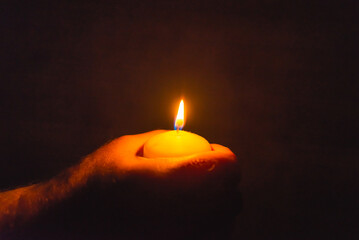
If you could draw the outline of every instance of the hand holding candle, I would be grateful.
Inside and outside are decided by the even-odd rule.
[[[182,130],[185,122],[184,113],[184,102],[181,100],[175,122],[175,130],[170,131],[158,130],[141,134],[129,136],[125,136],[115,140],[96,151],[95,154],[107,156],[102,162],[99,162],[100,165],[114,164],[113,169],[117,169],[121,171],[141,171],[145,170],[159,173],[160,172],[164,173],[176,168],[182,167],[187,165],[200,164],[206,164],[213,167],[218,161],[236,163],[236,157],[228,148],[215,144],[209,144],[208,141],[199,135]],[[95,157],[96,160],[101,157]]]
[[[135,135],[129,135],[118,138],[100,148],[90,155],[84,161],[85,165],[90,166],[89,169],[93,169],[96,173],[94,174],[101,174],[104,172],[118,172],[119,176],[124,173],[149,172],[156,174],[165,174],[182,167],[204,164],[210,166],[214,164],[224,163],[236,163],[236,156],[227,148],[217,144],[209,144],[209,151],[206,151],[185,156],[175,157],[147,158],[142,156],[145,144],[158,136],[164,135],[170,133],[171,135],[173,131],[159,130],[149,132]]]
[[[92,236],[91,231],[100,232],[107,231],[111,225],[115,235],[124,233],[139,237],[143,236],[137,229],[146,229],[158,240],[170,235],[172,239],[185,239],[196,232],[206,239],[216,233],[223,239],[222,231],[227,232],[242,203],[237,196],[238,171],[236,157],[228,148],[217,144],[209,144],[207,140],[195,134],[180,130],[184,124],[183,101],[175,124],[176,130],[172,131],[158,130],[135,135],[129,135],[118,138],[101,147],[83,159],[81,163],[66,170],[48,181],[43,182],[26,187],[0,193],[0,238],[3,229],[16,227],[20,223],[25,223],[39,215],[45,218],[37,221],[40,233],[44,228],[44,224],[50,227],[72,221],[73,227],[69,231],[70,236],[78,230],[83,237],[85,233],[80,229],[88,229],[88,235]],[[66,212],[71,213],[67,218],[56,220],[59,216],[47,218],[43,213],[51,209],[56,209],[49,212]],[[51,232],[47,239],[51,239]]]

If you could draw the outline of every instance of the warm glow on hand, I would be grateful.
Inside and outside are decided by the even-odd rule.
[[[141,134],[124,136],[114,140],[106,145],[102,147],[92,154],[93,159],[97,159],[97,164],[100,164],[101,170],[105,167],[104,171],[109,168],[113,171],[127,172],[146,171],[154,173],[166,173],[179,168],[196,165],[203,163],[208,163],[210,166],[212,162],[216,164],[225,163],[236,163],[236,156],[231,151],[231,150],[223,146],[216,144],[211,144],[212,151],[205,152],[182,157],[174,158],[151,159],[142,157],[143,146],[146,141],[157,134],[169,132],[164,130],[156,130]]]

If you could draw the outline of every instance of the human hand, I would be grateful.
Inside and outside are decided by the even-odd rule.
[[[204,152],[183,157],[173,158],[145,158],[142,153],[145,142],[153,136],[165,132],[164,130],[157,130],[141,134],[124,136],[116,139],[101,147],[85,159],[94,171],[90,175],[90,193],[96,193],[86,200],[94,203],[90,206],[96,206],[100,205],[104,207],[94,213],[96,226],[98,227],[98,219],[107,219],[101,221],[106,228],[115,222],[108,219],[108,212],[120,214],[115,216],[117,222],[126,222],[126,225],[114,225],[113,229],[121,233],[126,232],[132,235],[144,237],[136,230],[145,228],[154,236],[171,235],[179,229],[187,229],[173,239],[184,239],[199,233],[204,240],[217,234],[222,238],[214,237],[214,239],[225,239],[224,234],[228,234],[233,223],[242,206],[240,194],[237,187],[239,180],[238,163],[234,154],[226,147],[216,144],[211,144],[212,151]],[[157,229],[158,225],[163,227]],[[109,211],[105,206],[110,207]]]
[[[182,218],[191,217],[184,221],[190,223],[196,217],[220,221],[222,226],[227,226],[226,221],[217,219],[217,215],[227,214],[225,220],[231,220],[237,213],[241,203],[236,196],[235,185],[239,182],[236,156],[227,148],[217,144],[211,144],[212,151],[195,154],[186,157],[149,159],[142,156],[142,149],[145,142],[154,135],[164,132],[164,130],[157,130],[141,134],[124,136],[116,139],[104,145],[83,159],[80,163],[66,170],[48,181],[2,193],[0,197],[0,229],[0,238],[2,226],[11,229],[34,218],[42,212],[41,216],[32,224],[31,231],[36,232],[33,228],[47,226],[50,237],[56,230],[50,228],[69,221],[74,226],[70,232],[77,231],[76,223],[82,226],[92,226],[87,229],[96,231],[100,234],[111,225],[118,232],[129,232],[129,226],[135,226],[133,234],[135,234],[138,225],[145,226],[152,226],[153,218],[165,225],[169,219],[182,225]],[[157,216],[157,212],[164,212],[170,215]],[[129,181],[119,181],[129,175]],[[166,226],[168,232],[174,226]],[[54,212],[61,213],[51,217]],[[213,209],[217,209],[215,215]],[[126,225],[120,224],[126,221]]]
[[[236,157],[231,150],[223,146],[216,144],[211,144],[212,151],[204,152],[183,157],[171,158],[146,158],[142,156],[143,146],[147,140],[156,135],[164,132],[167,130],[156,130],[135,135],[127,135],[116,139],[104,145],[88,156],[84,161],[89,168],[93,170],[93,173],[101,175],[111,173],[119,175],[128,174],[147,173],[155,175],[167,175],[175,171],[182,169],[199,167],[210,171],[219,166],[233,165],[237,163]]]

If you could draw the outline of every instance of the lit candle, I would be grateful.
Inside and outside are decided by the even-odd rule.
[[[149,158],[167,158],[187,156],[193,154],[202,152],[211,151],[212,149],[208,141],[204,138],[196,134],[181,130],[183,129],[184,123],[184,105],[183,100],[181,100],[175,122],[175,130],[159,134],[154,136],[147,141],[144,145],[143,153],[144,157]]]

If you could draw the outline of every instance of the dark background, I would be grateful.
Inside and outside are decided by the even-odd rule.
[[[184,96],[187,115],[186,130],[200,134],[210,141],[230,147],[238,157],[242,171],[241,191],[243,196],[243,209],[238,218],[233,239],[319,239],[354,239],[358,236],[357,215],[358,205],[358,119],[357,95],[358,91],[357,58],[357,5],[354,1],[267,1],[115,1],[104,3],[89,1],[71,3],[51,1],[2,1],[0,8],[0,107],[1,111],[0,126],[1,153],[0,164],[0,189],[6,189],[47,179],[75,163],[110,139],[126,134],[134,134],[160,128],[171,129],[180,98]]]

